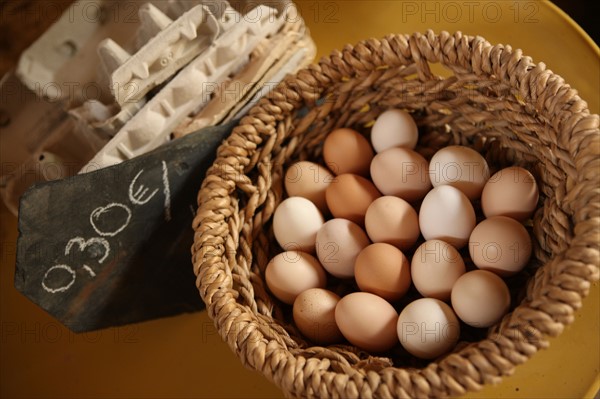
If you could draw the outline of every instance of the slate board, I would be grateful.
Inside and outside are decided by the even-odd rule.
[[[192,221],[196,207],[196,196],[207,168],[212,164],[219,145],[237,123],[233,121],[225,125],[206,128],[171,142],[147,154],[111,167],[57,181],[33,185],[21,198],[19,216],[15,288],[73,331],[82,332],[199,310],[204,307],[196,287],[191,260],[191,247],[193,240]]]

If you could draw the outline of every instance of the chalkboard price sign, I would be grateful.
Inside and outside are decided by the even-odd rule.
[[[22,196],[20,207],[15,286],[21,292],[72,330],[78,332],[119,325],[202,309],[203,305],[194,283],[190,251],[193,240],[191,225],[195,212],[196,195],[207,168],[212,164],[218,146],[235,125],[236,121],[220,126],[206,128],[170,143],[152,152],[117,165],[62,180],[34,185]]]

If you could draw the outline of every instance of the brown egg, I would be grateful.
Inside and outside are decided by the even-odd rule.
[[[365,292],[369,292],[379,296],[389,301],[394,301],[399,299],[405,295],[409,288],[411,282],[409,262],[405,255],[396,247],[386,243],[376,243],[368,246],[361,251],[356,259],[355,266],[355,279],[360,289]]]
[[[297,196],[306,198],[315,204],[322,213],[327,213],[328,211],[325,197],[325,193],[327,188],[335,178],[333,174],[323,166],[309,161],[301,161],[293,164],[287,169],[284,182],[286,191],[289,197]]]
[[[510,295],[508,287],[502,279],[493,273],[482,270],[475,270],[462,275],[456,282],[452,290],[451,297],[452,307],[460,319],[468,325],[481,328],[490,327],[499,321],[507,312],[510,306]]]
[[[395,246],[402,250],[406,250],[412,247],[417,240],[420,234],[418,216],[413,207],[407,202],[400,198],[392,196],[383,196],[373,201],[366,211],[365,218],[365,227],[371,241],[376,242],[384,242]]]
[[[413,283],[421,295],[432,298],[445,301],[450,299],[451,291],[453,286],[457,279],[465,273],[465,265],[462,257],[458,251],[451,245],[441,240],[429,240],[419,246],[412,257],[411,264],[411,275]]]
[[[500,170],[491,177],[484,187],[481,198],[481,203],[482,209],[486,217],[499,216],[507,216],[515,219],[519,221],[523,221],[529,218],[536,208],[539,197],[539,193],[535,179],[531,173],[523,168],[514,166]]]
[[[330,184],[326,191],[326,200],[329,210],[335,218],[344,218],[362,226],[364,225],[364,219],[367,209],[372,202],[381,196],[379,192],[371,182],[363,177],[353,174],[344,174],[337,176],[334,182]]]
[[[383,352],[390,349],[398,343],[398,338],[396,329],[398,317],[398,314],[392,305],[382,298],[370,293],[362,292],[355,292],[344,297],[339,301],[335,311],[335,317],[338,327],[344,336],[349,342],[358,347],[373,352]]]
[[[472,232],[469,239],[469,252],[474,263],[480,269],[491,271],[503,277],[514,275],[523,269],[529,260],[532,252],[532,245],[531,238],[523,225],[514,219],[504,216],[495,216],[484,220],[477,225]]]
[[[268,287],[273,294],[281,301],[288,304],[293,304],[298,295],[308,289],[313,288],[322,288],[326,286],[327,278],[325,271],[317,259],[310,254],[299,251],[287,251],[277,255],[268,263],[265,273],[265,279]]]
[[[341,128],[335,130],[328,135],[325,140],[323,150],[323,157],[329,169],[337,175],[348,173],[359,174],[357,175],[368,176],[370,164],[374,154],[373,150],[367,139],[362,135],[354,130],[347,128]]]
[[[416,152],[407,148],[396,147],[385,150],[379,153],[373,158],[370,169],[373,182],[377,188],[382,194],[396,196],[410,202],[418,200],[424,197],[431,188],[431,183],[428,172],[429,165],[426,159]]]
[[[308,338],[314,342],[321,345],[326,345],[338,343],[344,339],[335,321],[335,308],[341,298],[334,293],[325,289],[319,288],[313,288],[305,291],[296,297],[293,307],[293,315],[294,321],[299,330]]]

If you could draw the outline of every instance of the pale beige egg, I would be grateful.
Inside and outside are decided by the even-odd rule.
[[[325,269],[334,276],[340,278],[350,278],[354,277],[354,270],[356,258],[363,248],[370,244],[368,237],[361,227],[346,219],[337,218],[327,221],[318,232],[316,238],[316,250],[318,258]]]
[[[449,300],[452,288],[457,279],[465,273],[465,265],[462,257],[458,251],[451,245],[441,240],[429,240],[420,245],[413,255],[411,262],[411,275],[413,283],[421,295],[445,301]]]
[[[379,191],[385,195],[391,195],[399,197],[409,202],[415,201],[424,197],[431,188],[431,183],[428,171],[429,165],[426,159],[416,152],[410,149],[398,147],[394,147],[385,150],[377,154],[372,160],[370,169],[373,182]]]
[[[371,132],[371,142],[376,152],[379,153],[389,148],[398,147],[402,147],[410,149],[414,149],[418,140],[418,128],[413,118],[408,112],[397,109],[390,109],[380,114],[373,125]]]
[[[287,251],[277,255],[268,263],[265,273],[265,279],[268,287],[273,294],[284,303],[293,304],[297,296],[303,292],[311,288],[321,288],[325,287],[327,280],[326,273],[316,258],[307,253],[299,251]]]
[[[489,168],[487,163],[483,156],[476,151],[468,147],[455,145],[442,148],[434,154],[429,163],[429,175],[433,186],[448,185],[455,187],[465,194],[471,200],[478,199],[481,195],[483,189],[490,176]]]

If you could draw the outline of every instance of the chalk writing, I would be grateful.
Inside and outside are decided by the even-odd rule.
[[[97,237],[90,238],[86,241],[81,237],[75,237],[70,240],[65,247],[65,255],[69,255],[73,244],[78,244],[79,250],[83,251],[89,246],[96,244],[102,246],[104,250],[102,257],[98,261],[99,265],[103,263],[109,255],[110,251],[110,246],[107,240],[103,238]]]
[[[67,265],[59,264],[60,265],[55,265],[48,269],[45,274],[42,280],[42,287],[48,292],[54,294],[54,293],[63,292],[69,289],[74,283],[76,278],[76,274],[74,270]],[[71,276],[71,280],[65,285],[55,288],[49,287],[45,282],[51,272],[55,271],[57,270],[66,270]]]
[[[168,171],[166,162],[162,160],[162,165],[163,175],[162,173],[163,187],[164,185],[163,191],[165,198],[164,202],[165,216],[166,221],[171,221],[171,211],[170,207],[171,203],[170,194],[170,190],[168,178]]]
[[[134,187],[137,180],[144,170],[145,169],[141,169],[135,176],[131,182],[129,186],[129,198],[132,203],[136,205],[141,205],[145,204],[153,198],[158,191],[156,188],[151,194],[144,198],[149,189],[142,185],[139,186],[134,195],[133,191]]]
[[[93,228],[99,235],[112,237],[116,235],[125,229],[129,223],[131,219],[132,213],[130,209],[126,206],[120,203],[111,203],[106,206],[94,209],[90,215],[90,222]],[[126,219],[119,227],[114,230],[110,231],[103,231],[95,224],[101,216],[109,211],[115,208],[124,210],[126,214]]]
[[[102,264],[108,257],[111,251],[110,243],[104,237],[113,237],[124,231],[131,221],[133,215],[132,210],[126,205],[115,201],[105,206],[96,207],[90,214],[89,221],[92,228],[100,237],[93,237],[88,239],[78,236],[70,239],[65,246],[64,256],[70,255],[75,244],[81,253],[88,248],[99,247],[90,252],[97,258],[97,264]],[[49,268],[42,279],[42,286],[45,291],[53,294],[67,291],[75,283],[77,274],[73,268],[66,264],[58,264]],[[148,194],[150,189],[141,184],[137,185],[137,181],[145,169],[140,169],[129,184],[128,191],[129,201],[134,205],[140,206],[149,202],[159,190],[155,189]],[[166,162],[162,160],[162,177],[164,200],[164,215],[166,222],[171,220],[171,197],[168,175],[168,168]],[[58,286],[49,282],[51,275],[56,275],[61,270],[66,271],[70,276],[69,281]],[[96,277],[96,271],[90,266],[84,263],[81,267],[92,278]],[[60,275],[53,280],[61,282]],[[113,223],[112,227],[107,227],[106,223]],[[97,252],[100,247],[102,252]]]

